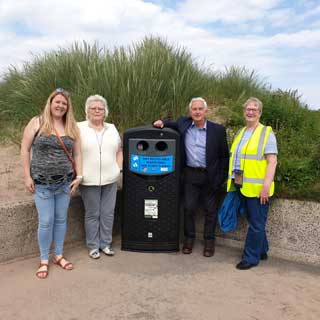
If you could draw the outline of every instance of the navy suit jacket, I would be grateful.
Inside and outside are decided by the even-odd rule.
[[[221,125],[207,120],[206,137],[206,167],[207,169],[209,182],[211,186],[215,191],[221,188],[228,176],[229,156],[229,151],[226,136],[226,129]],[[177,119],[177,121],[163,120],[164,126],[175,130],[179,132],[181,136],[181,155],[182,167],[183,169],[186,165],[185,138],[187,130],[191,125],[193,121],[191,117],[184,116]]]

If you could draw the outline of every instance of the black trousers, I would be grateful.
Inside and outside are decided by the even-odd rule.
[[[217,202],[217,196],[209,184],[207,171],[186,167],[184,171],[184,236],[188,239],[195,239],[196,235],[196,214],[201,206],[204,211],[204,226],[203,235],[205,240],[211,240],[215,238],[215,230],[217,222],[217,211],[218,207]]]

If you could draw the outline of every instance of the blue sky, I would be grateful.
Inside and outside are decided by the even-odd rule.
[[[62,47],[69,46],[72,42],[85,40],[90,43],[96,41],[111,49],[120,45],[129,45],[151,35],[163,37],[172,44],[186,47],[196,60],[209,66],[217,71],[232,65],[243,66],[256,70],[261,77],[274,88],[298,90],[303,102],[307,103],[311,109],[320,109],[319,75],[320,71],[320,0],[297,0],[293,1],[281,0],[198,0],[175,1],[161,0],[94,0],[90,2],[83,0],[0,0],[0,79],[6,71],[9,65],[21,66],[24,61],[32,61],[31,53],[39,54]]]

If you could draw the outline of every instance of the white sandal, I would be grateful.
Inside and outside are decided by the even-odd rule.
[[[89,256],[93,259],[98,259],[100,258],[100,254],[98,249],[94,249],[89,252]]]

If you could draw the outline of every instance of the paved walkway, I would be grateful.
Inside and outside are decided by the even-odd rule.
[[[7,320],[35,320],[39,319],[50,320],[114,319],[155,320],[210,320],[242,320],[259,319],[282,320],[287,319],[320,320],[320,269],[312,267],[304,266],[270,258],[259,266],[247,271],[237,271],[234,266],[239,259],[240,251],[218,246],[215,257],[211,258],[202,257],[200,240],[196,245],[195,252],[191,255],[184,255],[180,253],[137,253],[120,251],[120,242],[117,238],[114,246],[117,251],[115,257],[102,256],[97,262],[88,258],[86,248],[78,247],[67,251],[66,256],[75,263],[75,269],[71,272],[63,270],[54,265],[50,265],[50,274],[46,280],[38,280],[34,275],[38,259],[32,258],[0,265],[0,319]]]

